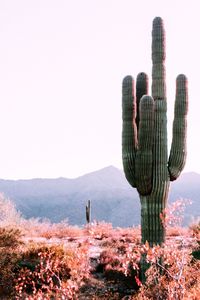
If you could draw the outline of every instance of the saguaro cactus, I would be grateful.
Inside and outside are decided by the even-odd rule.
[[[86,206],[86,220],[88,224],[91,222],[91,202],[89,199],[88,202]]]
[[[167,139],[167,107],[166,94],[165,71],[165,34],[163,21],[160,17],[156,17],[153,21],[152,38],[152,96],[147,96],[148,92],[148,76],[144,73],[138,74],[136,81],[136,92],[134,81],[131,76],[126,76],[123,81],[122,94],[123,125],[122,132],[122,151],[123,165],[126,178],[132,187],[136,187],[140,195],[141,207],[142,244],[148,241],[150,245],[163,243],[165,239],[165,227],[160,217],[166,206],[170,182],[177,179],[185,164],[186,156],[186,138],[187,122],[186,117],[188,109],[187,80],[186,75],[178,75],[176,82],[176,88],[175,105],[173,127],[173,135],[170,154],[168,160]]]

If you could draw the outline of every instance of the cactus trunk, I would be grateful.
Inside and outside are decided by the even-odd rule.
[[[142,242],[144,245],[147,240],[151,248],[154,244],[158,244],[161,245],[165,240],[165,226],[161,218],[161,214],[163,213],[163,210],[166,206],[169,188],[169,182],[166,181],[166,182],[156,195],[156,193],[152,193],[151,195],[143,196],[140,195],[141,207],[141,222],[142,238]]]

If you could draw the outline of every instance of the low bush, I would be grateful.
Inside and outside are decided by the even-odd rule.
[[[13,295],[15,287],[15,285],[14,281],[17,273],[19,269],[18,262],[21,256],[21,250],[23,243],[21,239],[21,233],[18,229],[6,228],[0,227],[0,297],[7,297]]]
[[[68,248],[63,245],[50,245],[36,246],[32,245],[32,247],[28,249],[23,254],[19,263],[20,269],[16,282],[16,299],[76,299],[76,295],[80,287],[89,275],[89,264],[86,245],[80,245],[75,249]]]

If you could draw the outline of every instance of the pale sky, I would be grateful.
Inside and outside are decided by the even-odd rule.
[[[0,0],[0,164],[0,178],[7,179],[68,177],[72,178],[111,165],[122,168],[121,153],[121,85],[124,76],[131,74],[135,79],[139,72],[144,71],[151,77],[151,34],[153,17],[160,16],[164,20],[166,32],[166,61],[169,129],[168,138],[170,146],[175,92],[175,79],[178,74],[183,73],[187,75],[189,82],[188,151],[187,163],[184,171],[192,171],[200,173],[200,97],[199,93],[200,79],[200,0],[179,0],[81,0]]]

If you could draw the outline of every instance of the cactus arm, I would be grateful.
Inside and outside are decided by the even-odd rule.
[[[136,156],[136,173],[137,189],[140,195],[145,195],[150,194],[152,189],[152,162],[153,164],[152,157],[153,136],[154,118],[154,101],[152,97],[148,96],[143,96],[140,102],[140,120],[139,125],[138,144],[138,148]]]
[[[187,122],[186,118],[188,110],[188,99],[187,80],[186,76],[181,74],[177,77],[176,84],[176,94],[174,114],[173,129],[173,135],[170,154],[169,159],[168,168],[170,176],[171,181],[175,180],[180,174],[184,167],[186,159],[187,153],[186,144]]]
[[[137,75],[136,84],[136,103],[137,107],[136,120],[137,130],[139,127],[140,115],[139,111],[140,99],[141,99],[143,95],[147,95],[148,93],[148,77],[146,73],[142,72]]]
[[[126,76],[123,81],[122,90],[122,117],[123,121],[122,136],[122,156],[123,164],[125,175],[129,183],[134,187],[136,187],[135,178],[135,158],[137,147],[137,128],[135,120],[136,116],[136,103],[134,87],[134,79],[130,76]]]

